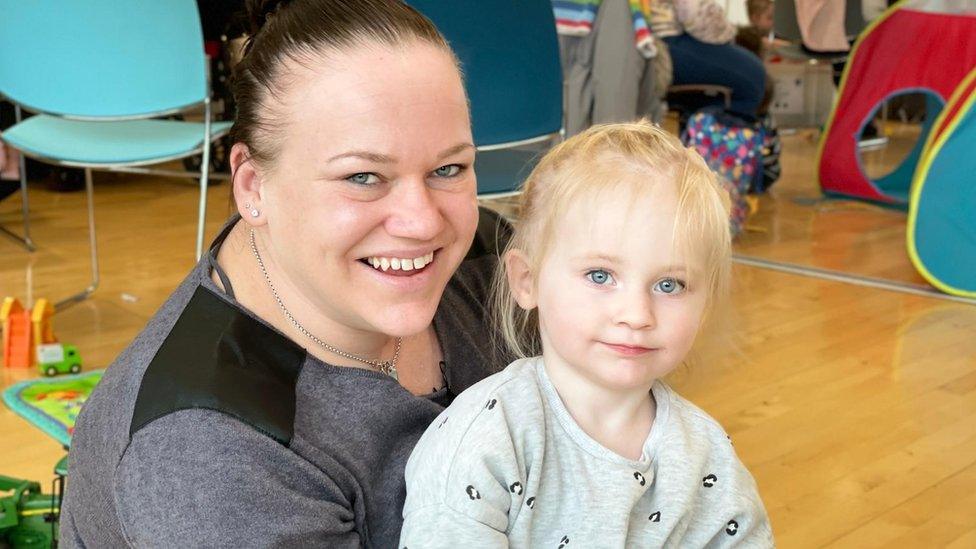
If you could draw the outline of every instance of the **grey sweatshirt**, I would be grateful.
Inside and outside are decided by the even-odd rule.
[[[80,414],[71,446],[69,479],[61,520],[61,542],[63,547],[394,547],[399,536],[404,496],[403,469],[414,443],[455,394],[501,368],[510,358],[496,357],[489,343],[483,305],[496,259],[494,245],[481,237],[495,238],[495,215],[482,211],[483,226],[470,253],[446,288],[433,323],[443,351],[446,388],[422,397],[415,396],[383,373],[324,364],[295,343],[236,302],[230,279],[222,292],[210,278],[212,263],[205,257],[152,318],[145,329],[108,369]],[[213,247],[219,247],[231,225],[227,226]]]
[[[585,434],[572,418],[546,374],[541,357],[516,361],[502,372],[485,379],[464,392],[431,424],[412,453],[406,468],[407,496],[399,547],[408,549],[462,547],[549,547],[554,548],[639,547],[773,547],[771,527],[753,479],[737,457],[728,436],[714,419],[658,381],[651,390],[658,409],[640,460],[632,461],[612,452]]]

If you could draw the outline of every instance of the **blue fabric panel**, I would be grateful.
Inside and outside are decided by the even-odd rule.
[[[91,117],[102,116],[137,116],[165,111],[201,102],[207,94],[206,65],[199,15],[194,0],[18,0],[4,3],[0,23],[0,92],[30,109],[56,114]]]
[[[973,176],[976,171],[976,106],[967,113],[961,113],[963,119],[945,143],[932,163],[919,198],[915,231],[915,242],[919,258],[931,274],[946,285],[969,292],[976,292],[976,181]]]
[[[2,139],[14,147],[32,155],[59,161],[92,166],[127,163],[148,163],[165,158],[190,155],[202,146],[205,124],[168,120],[136,120],[116,122],[94,122],[78,121],[37,114],[4,132]],[[211,134],[218,134],[228,131],[231,122],[214,122],[212,126]]]
[[[553,10],[550,0],[486,0],[475,3],[439,0],[408,0],[406,1],[432,20],[446,37],[460,59],[471,106],[475,145],[481,146],[515,141],[559,131],[562,124],[562,77]]]
[[[483,196],[502,193],[507,193],[518,189],[546,150],[505,149],[492,151],[479,151],[476,158],[475,169],[477,177],[478,195]]]

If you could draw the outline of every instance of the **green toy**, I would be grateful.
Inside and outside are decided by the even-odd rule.
[[[10,547],[14,549],[47,549],[56,545],[56,532],[59,516],[60,496],[42,493],[39,483],[0,475],[0,547]]]
[[[41,373],[47,376],[51,376],[70,373],[75,374],[80,373],[82,363],[81,358],[76,346],[68,344],[51,343],[37,346],[37,351],[38,367]]]

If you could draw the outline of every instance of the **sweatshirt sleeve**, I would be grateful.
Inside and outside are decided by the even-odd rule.
[[[511,519],[523,503],[526,475],[523,461],[519,458],[509,424],[514,421],[513,410],[497,393],[474,389],[461,395],[427,430],[412,453],[405,471],[407,495],[404,511],[404,523],[399,546],[404,547],[508,547],[507,531]]]
[[[702,413],[699,426],[707,441],[704,461],[693,460],[703,465],[698,472],[699,482],[697,491],[699,495],[694,515],[695,519],[684,542],[697,546],[713,548],[728,547],[770,548],[775,546],[771,525],[755,480],[739,458],[730,439],[722,427],[713,419]]]
[[[360,547],[361,542],[355,526],[353,510],[337,484],[327,475],[281,444],[225,414],[208,410],[193,409],[176,412],[152,422],[134,435],[117,468],[114,481],[119,519],[129,545],[137,547],[294,547],[299,546]]]
[[[769,519],[759,495],[754,479],[736,458],[722,474],[724,479],[716,480],[713,473],[704,477],[703,482],[717,484],[725,480],[720,496],[704,503],[701,513],[700,529],[695,536],[702,542],[702,546],[711,548],[730,547],[760,548],[767,549],[775,546]]]

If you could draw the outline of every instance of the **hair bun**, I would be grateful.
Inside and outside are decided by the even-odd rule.
[[[245,8],[250,37],[255,36],[284,5],[289,3],[290,0],[247,0]]]

